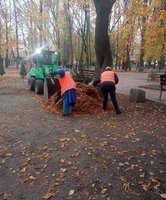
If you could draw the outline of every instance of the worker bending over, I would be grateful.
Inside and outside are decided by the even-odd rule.
[[[76,101],[76,84],[70,75],[62,69],[60,69],[55,72],[52,73],[52,75],[59,75],[59,81],[61,89],[61,95],[63,102],[62,115],[67,116],[65,115],[70,115],[72,112],[72,107],[75,105]]]
[[[101,83],[101,91],[103,99],[103,107],[102,107],[104,111],[107,109],[108,94],[110,94],[111,100],[115,109],[116,113],[117,114],[121,114],[121,112],[118,105],[116,98],[116,92],[115,94],[116,88],[115,86],[119,81],[117,74],[114,71],[113,72],[111,67],[106,67],[106,69],[101,73],[100,78],[92,82],[94,83],[92,83],[95,87],[100,81]]]

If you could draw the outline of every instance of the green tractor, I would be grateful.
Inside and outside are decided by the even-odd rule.
[[[55,76],[54,79],[51,77],[50,78],[50,73],[54,71],[58,70],[58,56],[54,51],[44,50],[40,50],[40,52],[37,52],[32,55],[32,58],[34,64],[36,64],[32,67],[31,68],[29,72],[28,85],[29,90],[34,91],[35,91],[36,94],[44,94],[44,97],[47,101],[54,93],[59,92],[60,88],[59,84],[58,77]]]

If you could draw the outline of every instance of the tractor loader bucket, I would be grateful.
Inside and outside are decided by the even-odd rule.
[[[48,100],[53,94],[61,92],[60,91],[60,87],[59,80],[57,79],[53,79],[53,82],[52,79],[50,77],[46,77],[44,83],[44,96],[45,100]]]

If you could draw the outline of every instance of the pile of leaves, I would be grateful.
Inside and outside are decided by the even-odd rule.
[[[4,79],[1,75],[0,80],[1,81],[5,80]]]
[[[77,99],[76,104],[73,108],[73,113],[76,114],[80,115],[91,114],[96,114],[101,112],[102,104],[101,106],[102,102],[101,98],[99,95],[97,91],[93,86],[89,86],[82,83],[77,83]],[[54,100],[54,96],[52,96],[44,105],[44,106],[47,110],[48,111],[57,115],[61,115],[62,111],[62,99],[61,99],[55,104]]]

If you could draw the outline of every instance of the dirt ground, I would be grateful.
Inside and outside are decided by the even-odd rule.
[[[165,170],[166,162],[165,149],[166,141],[165,137],[166,131],[166,106],[149,101],[139,104],[129,102],[128,96],[124,95],[118,94],[118,101],[123,114],[117,116],[111,108],[106,113],[101,110],[98,114],[84,115],[73,115],[69,117],[57,117],[53,114],[48,113],[41,104],[42,96],[38,96],[27,90],[27,80],[12,76],[12,71],[8,69],[6,76],[0,78],[0,199],[15,200],[40,200],[44,199],[65,200],[136,200],[159,200],[166,199],[166,175]]]

